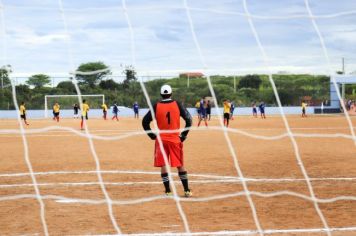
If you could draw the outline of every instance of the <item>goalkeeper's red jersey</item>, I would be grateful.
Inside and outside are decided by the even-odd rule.
[[[192,119],[188,111],[178,102],[174,100],[170,99],[166,99],[156,103],[153,107],[154,112],[158,127],[160,131],[174,131],[171,133],[167,133],[159,135],[163,141],[171,142],[176,143],[181,143],[179,135],[186,137],[192,124]],[[144,116],[142,121],[142,125],[145,131],[151,132],[150,123],[153,119],[151,111],[148,111],[146,115]],[[184,118],[185,124],[185,130],[179,134],[180,124],[180,117]],[[148,133],[149,136],[153,135],[152,133]]]
[[[180,132],[179,133],[180,126],[180,110],[178,105],[176,101],[172,101],[174,102],[167,103],[163,103],[161,102],[157,103],[156,110],[156,117],[157,123],[159,130],[164,131],[171,131],[176,130],[178,131],[167,133],[161,133],[160,135],[162,140],[177,143],[181,142],[179,136]]]

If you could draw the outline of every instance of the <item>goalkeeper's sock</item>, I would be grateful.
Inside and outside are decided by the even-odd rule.
[[[162,173],[161,175],[163,184],[164,184],[166,194],[167,193],[171,192],[170,187],[169,179],[168,174],[169,173]]]
[[[190,191],[188,183],[188,180],[187,171],[182,171],[184,172],[178,172],[179,176],[180,179],[183,185],[184,189],[184,191]]]

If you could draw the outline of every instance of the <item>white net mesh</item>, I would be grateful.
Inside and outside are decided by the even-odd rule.
[[[338,89],[336,89],[343,111],[349,133],[298,133],[294,132],[282,106],[277,88],[273,79],[273,72],[278,64],[275,60],[276,54],[271,58],[268,53],[271,48],[266,48],[259,33],[256,21],[270,21],[301,20],[314,30],[324,55],[325,65],[313,65],[316,67],[327,68],[327,74],[331,75],[333,66],[321,32],[316,19],[332,19],[344,16],[353,16],[356,11],[351,11],[315,16],[308,0],[298,4],[297,13],[268,16],[250,14],[250,4],[256,8],[254,1],[227,2],[221,7],[210,1],[197,3],[184,0],[180,3],[173,1],[155,1],[147,5],[135,1],[131,2],[123,0],[120,4],[109,1],[105,4],[88,1],[82,10],[80,4],[60,0],[39,2],[28,5],[24,2],[19,5],[12,5],[1,2],[1,13],[3,44],[3,65],[13,61],[8,52],[13,51],[13,44],[7,44],[16,28],[7,26],[7,11],[20,11],[23,15],[26,11],[60,13],[55,15],[56,23],[50,26],[57,31],[56,37],[65,41],[56,48],[61,56],[67,58],[67,71],[75,71],[75,67],[82,58],[81,52],[89,58],[96,54],[95,48],[85,42],[82,46],[74,37],[81,37],[79,28],[86,19],[83,15],[104,11],[107,18],[113,17],[118,18],[119,25],[115,39],[123,42],[118,52],[107,52],[108,60],[118,63],[123,60],[130,61],[140,75],[139,81],[149,109],[153,113],[153,105],[145,86],[144,77],[157,72],[165,73],[199,69],[205,74],[210,94],[213,98],[214,104],[219,104],[210,76],[218,71],[242,73],[250,69],[235,69],[236,61],[240,62],[238,67],[249,68],[249,61],[232,56],[219,65],[221,58],[230,54],[242,53],[242,55],[253,54],[258,66],[252,71],[262,71],[267,72],[281,116],[285,133],[270,136],[258,134],[234,128],[225,128],[220,110],[216,107],[219,125],[209,127],[208,132],[222,131],[224,142],[227,146],[236,176],[224,176],[190,173],[198,179],[192,183],[241,183],[242,190],[221,194],[210,194],[206,197],[182,198],[173,183],[173,200],[183,226],[183,231],[171,232],[158,227],[156,231],[148,231],[155,234],[217,235],[270,234],[323,233],[330,235],[337,231],[355,233],[356,225],[331,226],[332,217],[326,217],[321,205],[341,201],[356,202],[355,189],[350,189],[350,194],[326,198],[318,197],[313,182],[337,180],[354,183],[355,177],[326,177],[322,178],[310,177],[304,163],[298,138],[338,139],[351,140],[356,144],[355,131],[350,117],[347,112]],[[1,202],[29,199],[36,199],[39,205],[41,226],[45,235],[52,234],[48,226],[56,220],[45,215],[50,204],[49,200],[69,204],[96,205],[105,205],[110,221],[107,225],[110,229],[104,233],[118,234],[127,233],[147,233],[136,231],[121,223],[123,217],[120,213],[121,206],[138,205],[149,202],[165,201],[166,196],[156,195],[150,197],[138,198],[131,196],[124,201],[114,196],[110,187],[141,184],[147,186],[162,183],[129,181],[112,183],[105,181],[104,175],[115,174],[157,175],[159,173],[144,171],[114,170],[110,171],[104,170],[96,143],[100,141],[115,141],[119,143],[136,136],[142,136],[147,133],[138,130],[110,136],[94,134],[87,125],[83,133],[71,127],[53,126],[25,129],[18,113],[18,129],[0,129],[0,135],[20,135],[23,146],[25,163],[28,169],[27,173],[0,173],[1,178],[12,178],[20,176],[30,176],[32,183],[8,184],[0,184],[0,189],[30,187],[34,188],[34,194],[25,193],[12,195],[2,194],[0,198]],[[51,131],[56,131],[85,138],[95,169],[90,171],[45,171],[41,172],[34,170],[29,153],[30,146],[27,135],[42,134]],[[298,168],[302,174],[302,178],[248,178],[241,167],[238,143],[234,145],[231,136],[235,134],[258,140],[276,140],[289,139]],[[196,231],[192,225],[192,212],[187,213],[184,203],[189,202],[212,202],[218,200],[228,200],[237,197],[247,197],[247,211],[251,216],[253,223],[238,230],[228,228],[224,231]],[[272,228],[264,227],[266,221],[265,217],[261,217],[263,210],[258,210],[258,198],[276,198],[290,196],[311,202],[320,222],[315,227],[293,228],[283,225]],[[238,23],[247,22],[249,33],[241,32],[241,39],[252,33],[258,47],[244,51],[238,46],[226,49],[229,53],[224,53],[224,40],[220,36],[225,33],[217,31],[214,39],[222,42],[214,48],[206,48],[204,37],[209,37],[211,32],[203,32],[202,26],[208,16],[198,15],[202,12],[214,14],[217,24],[224,24],[234,17],[239,17]],[[180,23],[184,22],[185,27],[172,28],[169,35],[163,35],[174,41],[180,34],[184,35],[180,43],[166,45],[166,53],[160,54],[156,57],[149,54],[163,46],[158,42],[152,41],[153,51],[147,51],[146,42],[153,39],[145,34],[144,20],[139,22],[144,25],[135,26],[139,17],[147,19],[153,16],[154,21],[160,22],[166,20]],[[96,199],[67,197],[60,194],[43,193],[40,187],[57,186],[86,186],[95,185],[100,187],[101,194]],[[250,183],[283,182],[306,182],[306,189],[303,193],[287,190],[277,190],[266,192],[252,190]],[[96,180],[89,183],[84,182],[72,183],[61,182],[45,183],[37,181],[42,176],[77,175],[92,174],[96,175]],[[91,34],[95,42],[106,43],[106,38],[114,36],[104,32],[100,34]],[[45,37],[39,37],[30,42],[23,39],[23,43],[42,43],[49,39]],[[19,110],[15,87],[13,84],[12,91],[15,108]],[[168,63],[183,60],[176,68],[163,65]],[[76,80],[73,81],[77,94],[81,95],[81,91]],[[175,176],[168,167],[170,182],[174,183]],[[27,38],[33,33],[20,28]],[[177,14],[179,19],[169,19],[169,14]],[[236,9],[235,5],[241,4],[241,12],[229,9]],[[96,17],[88,19],[91,25],[96,22]],[[85,234],[100,234],[104,232],[85,232]],[[32,230],[12,233],[32,233]],[[163,150],[162,142],[159,138],[160,150]],[[162,37],[158,28],[156,37]],[[36,23],[45,21],[39,17]],[[48,60],[52,64],[56,64],[56,60]],[[240,32],[233,27],[228,30]],[[155,123],[154,132],[159,132]],[[192,12],[196,13],[197,24]],[[124,42],[122,35],[128,35]],[[74,228],[70,234],[77,234]],[[72,5],[65,9],[65,4]],[[191,128],[194,133],[198,128]],[[78,103],[82,104],[81,96]],[[242,39],[241,46],[245,43]],[[349,148],[354,151],[354,146]]]

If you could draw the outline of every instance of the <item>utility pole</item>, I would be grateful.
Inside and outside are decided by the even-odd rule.
[[[345,60],[343,56],[342,59],[342,74],[345,75]],[[342,98],[344,101],[345,97],[345,83],[342,83]]]

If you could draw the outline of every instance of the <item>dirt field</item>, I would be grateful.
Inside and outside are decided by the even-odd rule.
[[[202,127],[192,130],[184,145],[186,166],[194,197],[177,202],[172,198],[164,197],[159,170],[153,167],[153,142],[144,134],[136,133],[142,131],[141,121],[123,117],[119,122],[93,119],[88,122],[89,132],[95,136],[91,150],[90,140],[75,133],[62,129],[70,127],[85,136],[85,131],[79,131],[79,120],[64,119],[57,123],[51,120],[29,120],[30,126],[26,128],[25,140],[28,147],[28,155],[44,206],[44,219],[50,235],[117,234],[110,218],[105,196],[99,184],[97,168],[93,154],[95,152],[99,160],[101,174],[109,197],[113,200],[113,215],[122,233],[128,234],[149,233],[182,233],[187,232],[177,205],[181,205],[191,232],[234,235],[243,234],[255,235],[257,228],[251,209],[251,205],[255,207],[258,222],[266,234],[281,235],[325,235],[324,226],[315,207],[319,207],[328,227],[333,229],[332,235],[356,235],[356,146],[350,138],[351,133],[345,118],[341,116],[313,116],[303,119],[298,116],[289,116],[288,120],[293,134],[327,134],[329,137],[296,137],[296,150],[289,136],[281,136],[287,132],[282,119],[276,116],[265,120],[249,117],[239,117],[232,121],[228,135],[249,191],[262,193],[266,195],[252,194],[250,204],[243,193],[244,189],[223,131],[218,129],[219,123],[215,116],[209,124],[209,129]],[[8,133],[20,129],[17,120],[0,120],[0,235],[44,234],[39,201],[35,198],[35,189],[25,159],[26,154],[21,134]],[[314,204],[309,200],[291,194],[311,196],[301,167],[305,167],[306,173],[311,179],[311,185],[316,197],[320,199],[329,199],[342,196],[350,197],[327,203]],[[280,136],[280,139],[270,140],[256,139],[245,134],[269,137]],[[174,176],[179,197],[184,193],[178,179]],[[33,133],[50,126],[50,131]],[[301,159],[303,163],[298,163],[295,149]],[[356,117],[352,117],[353,126],[356,127]],[[99,140],[97,136],[114,140]],[[270,193],[280,193],[275,196],[265,196]],[[343,137],[331,137],[336,134],[343,134]]]

